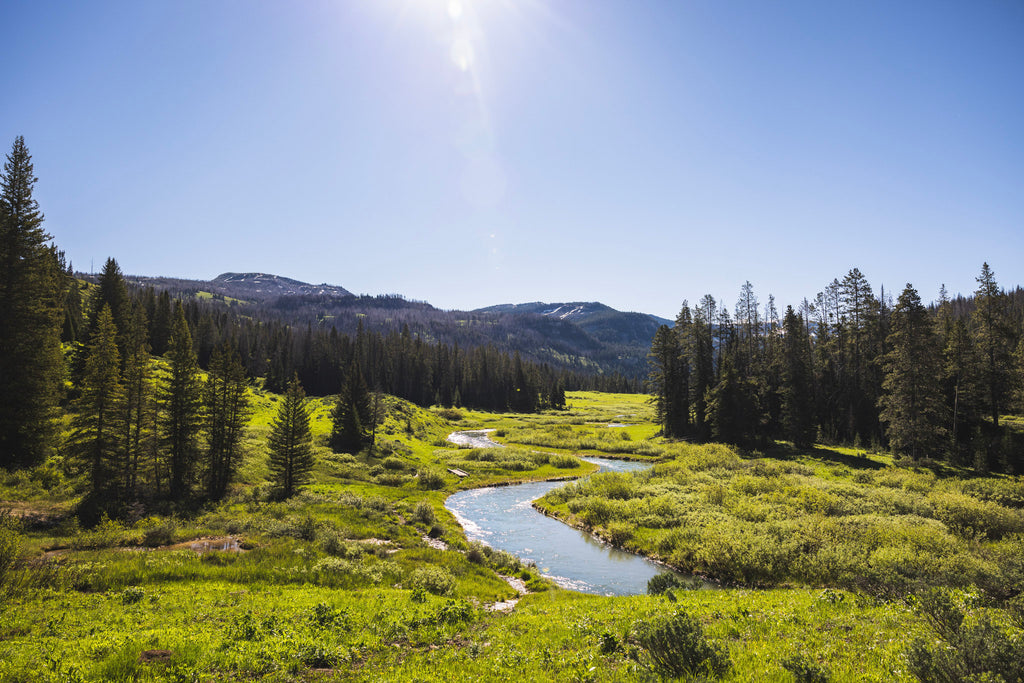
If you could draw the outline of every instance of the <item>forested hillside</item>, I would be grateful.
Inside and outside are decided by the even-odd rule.
[[[340,333],[354,335],[359,329],[386,334],[405,330],[429,343],[441,343],[466,349],[488,346],[510,354],[518,352],[523,359],[551,366],[555,370],[616,378],[615,390],[638,390],[646,368],[645,359],[650,340],[661,319],[645,314],[620,312],[598,303],[574,304],[565,312],[576,311],[574,315],[549,315],[550,310],[560,305],[535,304],[505,305],[470,311],[447,311],[398,295],[351,295],[346,289],[332,285],[314,285],[263,273],[226,273],[210,281],[185,280],[165,277],[124,276],[129,286],[169,293],[172,298],[203,301],[217,310],[225,309],[265,322],[282,322],[296,328],[335,329]],[[94,283],[98,276],[78,274],[81,278]]]

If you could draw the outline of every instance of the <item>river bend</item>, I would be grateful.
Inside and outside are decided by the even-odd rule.
[[[646,593],[647,580],[666,569],[640,556],[610,547],[590,535],[544,515],[533,508],[531,503],[552,489],[566,483],[546,481],[475,489],[459,492],[449,497],[445,504],[463,527],[468,538],[511,553],[524,560],[533,561],[545,576],[565,588],[601,595],[629,595]],[[650,468],[648,463],[587,457],[582,459],[600,466],[600,471],[636,471]]]

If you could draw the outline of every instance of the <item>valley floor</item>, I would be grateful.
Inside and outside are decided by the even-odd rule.
[[[943,586],[972,624],[994,620],[995,628],[1021,648],[1020,590],[1024,585],[1024,484],[1018,477],[979,479],[894,468],[884,455],[822,449],[810,453],[744,454],[661,442],[644,396],[571,393],[568,410],[534,415],[492,414],[461,410],[423,410],[391,398],[375,455],[331,454],[324,445],[330,401],[316,401],[317,481],[291,500],[275,501],[266,486],[265,438],[276,397],[258,394],[249,437],[249,457],[227,502],[176,516],[144,513],[132,523],[107,521],[92,529],[79,529],[70,513],[79,495],[75,477],[58,472],[44,482],[42,472],[0,474],[0,506],[27,518],[18,537],[22,557],[9,574],[0,612],[0,681],[215,680],[386,680],[651,681],[674,674],[658,661],[652,626],[683,612],[695,617],[704,634],[695,640],[727,654],[726,681],[836,680],[911,681],[921,658],[907,649],[917,639],[933,646],[940,638],[909,594]],[[545,503],[555,513],[622,545],[653,554],[733,587],[702,590],[674,587],[662,594],[607,598],[558,589],[538,568],[469,541],[442,503],[452,491],[489,484],[589,474],[594,468],[576,454],[653,460],[655,477],[598,476]],[[866,548],[833,558],[808,535],[837,523]],[[505,449],[459,448],[445,440],[452,431],[485,430]],[[879,582],[892,572],[893,591],[849,580],[861,552]],[[487,609],[518,594],[501,576],[519,577],[530,591],[507,613]],[[918,542],[941,545],[933,565],[909,562]],[[989,585],[950,580],[954,568]]]

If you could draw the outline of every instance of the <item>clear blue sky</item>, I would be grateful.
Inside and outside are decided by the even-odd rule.
[[[1024,284],[1024,3],[1015,0],[859,2],[642,2],[578,0],[426,0],[53,2],[9,0],[0,4],[6,57],[0,80],[0,145],[23,133],[33,155],[47,228],[81,271],[114,255],[127,273],[209,279],[224,271],[263,271],[373,294],[399,293],[451,309],[510,302],[588,300],[673,317],[683,299],[710,293],[732,305],[746,279],[764,303],[772,292],[782,306],[813,295],[854,266],[895,294],[909,281],[930,301],[944,281],[952,292],[970,293],[983,261],[989,261],[1003,287]]]

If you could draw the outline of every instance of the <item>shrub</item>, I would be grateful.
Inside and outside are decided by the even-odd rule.
[[[918,607],[944,644],[918,637],[907,649],[908,668],[919,681],[1011,681],[1020,680],[1020,672],[1024,670],[1024,634],[1021,629],[1012,624],[1008,614],[999,610],[973,610],[969,604],[969,597],[942,589],[933,589],[919,596]]]
[[[795,683],[828,683],[831,679],[831,675],[828,669],[818,664],[802,653],[788,658],[782,662],[782,666],[793,675]]]
[[[139,586],[131,586],[124,589],[120,594],[121,601],[124,605],[139,603],[145,596],[145,592],[143,588]]]
[[[418,587],[436,595],[448,595],[454,590],[455,580],[450,571],[442,567],[426,566],[416,569],[410,576],[409,582],[412,588]]]
[[[487,559],[486,546],[478,541],[471,541],[465,556],[468,561],[474,564],[483,565]]]
[[[676,611],[666,617],[658,618],[651,622],[641,623],[636,634],[637,640],[652,660],[654,669],[662,676],[700,678],[721,678],[732,668],[727,650],[708,641],[699,622],[686,612]]]
[[[694,588],[694,584],[699,584],[699,580],[691,578],[687,578],[672,572],[664,572],[654,576],[648,581],[647,588],[648,595],[660,595],[671,589],[679,588],[686,589]]]
[[[443,408],[436,411],[438,415],[448,421],[459,421],[463,419],[463,414],[460,410],[452,408]]]
[[[557,468],[564,469],[572,469],[580,467],[580,460],[574,456],[565,454],[558,454],[556,455],[552,455],[549,460],[550,464]]]
[[[382,473],[372,478],[376,484],[384,486],[396,487],[400,487],[410,480],[410,477],[404,474],[387,472],[389,473]]]
[[[436,521],[436,516],[433,507],[427,501],[420,501],[415,506],[412,513],[412,521],[431,527]]]
[[[306,620],[314,627],[320,629],[327,629],[336,627],[347,630],[351,625],[351,617],[347,610],[343,610],[332,606],[327,603],[322,602],[314,605],[309,614]]]
[[[405,469],[406,465],[404,461],[396,457],[388,457],[383,460],[382,464],[385,469],[393,471],[401,471]]]
[[[436,470],[420,470],[418,474],[418,483],[419,487],[428,490],[437,490],[443,488],[445,484],[445,479],[443,475]]]
[[[624,546],[624,544],[632,538],[634,531],[633,525],[627,522],[617,521],[613,521],[606,527],[608,540],[613,545],[619,547]]]
[[[143,546],[151,547],[158,547],[173,544],[175,540],[177,529],[177,524],[171,519],[167,519],[162,521],[157,521],[151,526],[147,526],[144,531],[142,539]]]
[[[315,540],[317,532],[317,522],[312,516],[307,514],[301,518],[295,526],[295,534],[296,538],[307,541],[311,541]]]
[[[113,547],[119,544],[123,536],[124,528],[119,522],[109,519],[105,513],[101,520],[92,530],[78,535],[71,540],[71,547],[75,549],[96,549]]]
[[[361,558],[364,553],[365,549],[363,545],[359,543],[345,540],[336,530],[321,533],[320,546],[329,556],[338,557],[349,560],[353,560]]]
[[[945,493],[935,496],[937,517],[955,532],[968,537],[980,535],[996,541],[1006,535],[1024,530],[1024,518],[1017,512],[988,501],[982,501],[961,494]]]
[[[5,587],[11,580],[15,564],[21,551],[21,537],[19,533],[19,523],[9,510],[2,510],[0,514],[0,596],[4,591]]]

